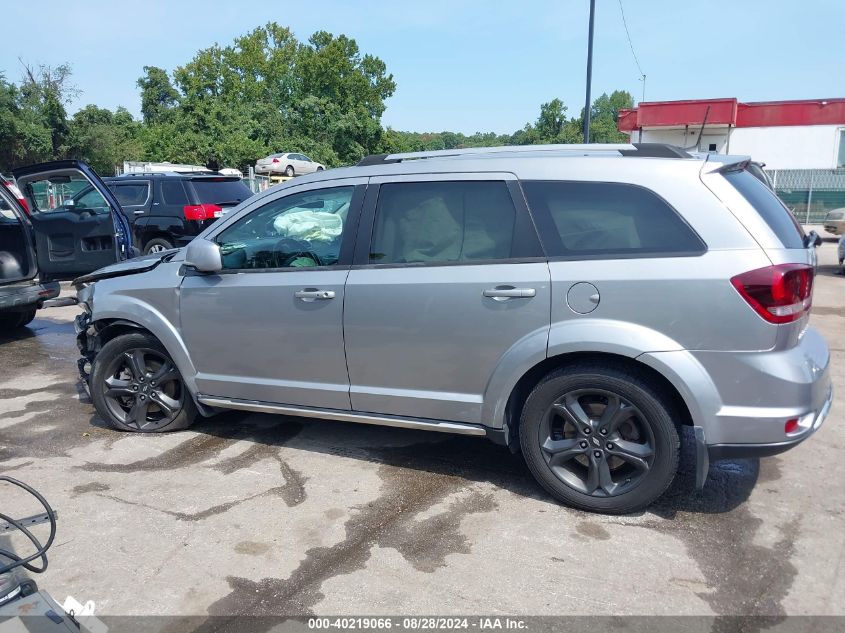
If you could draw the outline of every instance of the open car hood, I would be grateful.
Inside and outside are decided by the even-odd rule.
[[[134,258],[110,265],[88,274],[74,279],[72,283],[74,287],[78,288],[85,284],[103,279],[135,274],[146,272],[153,269],[163,261],[171,259],[181,249],[172,249],[161,252],[149,254],[144,256]]]

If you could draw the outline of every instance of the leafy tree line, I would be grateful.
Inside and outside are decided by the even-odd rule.
[[[542,105],[538,119],[512,134],[477,133],[472,135],[450,132],[424,133],[396,131],[381,125],[386,99],[395,93],[396,84],[382,59],[361,52],[354,39],[321,31],[300,43],[287,28],[271,22],[223,46],[216,44],[200,51],[187,63],[168,73],[165,69],[148,66],[139,80],[142,120],[137,120],[122,106],[113,111],[90,104],[69,117],[66,108],[80,93],[71,82],[71,69],[68,65],[27,67],[18,85],[0,75],[0,170],[56,158],[84,158],[101,174],[110,174],[125,160],[145,160],[205,164],[211,161],[244,169],[265,155],[279,151],[302,152],[331,167],[355,162],[367,154],[491,145],[581,142],[582,111],[578,117],[567,117],[567,108],[559,98]],[[633,106],[633,98],[625,91],[600,96],[592,106],[591,140],[604,143],[625,140],[615,127],[619,109]]]

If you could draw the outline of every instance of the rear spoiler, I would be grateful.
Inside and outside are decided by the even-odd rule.
[[[708,154],[702,166],[702,174],[707,173],[725,173],[742,171],[748,168],[752,161],[751,156],[743,156],[721,155]]]

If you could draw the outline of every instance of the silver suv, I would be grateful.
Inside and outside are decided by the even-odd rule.
[[[180,251],[131,260],[78,279],[80,366],[99,414],[120,430],[151,432],[183,429],[199,415],[235,409],[482,436],[521,451],[538,482],[558,500],[585,510],[624,514],[647,506],[666,490],[678,469],[680,426],[694,427],[699,487],[704,484],[710,460],[777,454],[803,441],[822,424],[832,401],[828,346],[808,323],[815,266],[814,235],[807,236],[770,189],[747,170],[747,157],[693,156],[670,146],[642,144],[498,148],[373,156],[355,166],[302,177],[247,200]]]

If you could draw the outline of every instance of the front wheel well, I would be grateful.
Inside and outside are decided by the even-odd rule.
[[[572,363],[587,361],[602,362],[634,371],[647,380],[666,395],[672,410],[678,416],[676,422],[685,426],[693,426],[692,417],[687,406],[679,392],[671,382],[657,370],[630,357],[610,353],[588,352],[573,352],[546,358],[526,372],[515,385],[509,397],[505,411],[505,422],[509,446],[513,452],[519,451],[519,424],[526,399],[536,385],[550,372]]]

